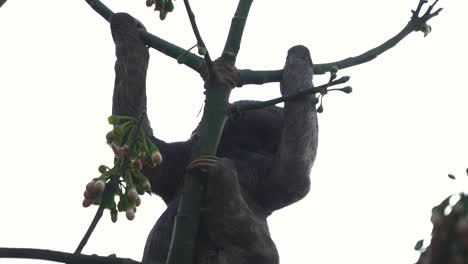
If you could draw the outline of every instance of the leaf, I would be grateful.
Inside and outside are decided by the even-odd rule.
[[[448,174],[448,177],[453,180],[456,180],[456,177],[452,174]]]
[[[321,104],[317,110],[318,113],[322,113],[323,111],[323,107]]]
[[[425,240],[420,240],[415,244],[414,248],[416,251],[420,251],[422,248],[424,241]]]
[[[313,96],[311,100],[312,104],[314,104],[315,105],[319,103],[320,101],[318,97],[314,96],[314,98]]]

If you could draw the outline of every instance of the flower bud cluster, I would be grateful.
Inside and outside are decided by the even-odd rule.
[[[146,192],[151,192],[151,185],[148,179],[141,172],[144,166],[156,167],[162,163],[162,155],[157,147],[138,125],[138,120],[132,117],[114,115],[109,117],[108,122],[114,125],[114,129],[106,134],[106,141],[113,151],[115,156],[115,163],[113,169],[101,164],[98,169],[101,174],[98,178],[94,179],[87,184],[84,193],[83,207],[88,207],[92,204],[98,205],[102,204],[105,208],[110,210],[111,220],[116,223],[118,216],[118,212],[125,212],[127,219],[132,221],[135,217],[136,209],[141,203],[140,195],[142,195]],[[116,205],[115,198],[117,195],[119,202]]]

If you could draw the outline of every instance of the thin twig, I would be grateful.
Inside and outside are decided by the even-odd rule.
[[[99,206],[93,219],[85,234],[79,244],[74,253],[75,254],[80,254],[87,243],[95,228],[102,217],[103,213],[105,208],[103,203],[102,202]]]
[[[266,101],[258,102],[254,102],[246,104],[238,105],[229,109],[229,114],[251,110],[264,108],[270,106],[280,103],[297,99],[306,95],[315,94],[319,93],[322,94],[326,94],[329,87],[340,84],[346,83],[350,78],[349,76],[345,76],[333,81],[329,83],[315,87],[312,87],[301,90],[293,94],[280,97]]]
[[[51,250],[38,249],[26,248],[0,248],[0,258],[10,258],[33,259],[44,260],[57,262],[68,263],[76,263],[99,264],[141,264],[141,262],[126,258],[108,257],[99,256],[95,255],[91,255],[75,254]]]
[[[395,46],[411,33],[415,31],[421,31],[421,26],[431,19],[439,14],[442,10],[442,7],[433,12],[432,11],[438,0],[433,3],[423,15],[421,15],[421,8],[427,1],[423,0],[419,0],[417,9],[412,11],[413,15],[407,25],[397,34],[380,45],[357,56],[351,57],[341,60],[329,63],[318,64],[314,64],[314,74],[325,74],[334,66],[338,67],[340,70],[368,62],[376,58],[383,53],[387,51]],[[281,80],[282,70],[258,71],[251,70],[245,69],[247,70],[240,70],[242,78],[241,84],[245,85],[248,84],[263,84],[269,82],[277,82]]]
[[[191,8],[190,4],[188,0],[184,0],[184,2],[189,19],[194,33],[197,40],[197,43],[199,48],[203,48],[205,49],[205,53],[204,55],[206,66],[210,75],[214,74],[213,73],[213,63],[210,56],[208,51],[199,31],[198,27],[196,23],[195,16]]]

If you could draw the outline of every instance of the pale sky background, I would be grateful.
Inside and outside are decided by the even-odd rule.
[[[311,176],[313,189],[305,199],[285,209],[276,212],[269,218],[270,230],[279,250],[281,263],[345,263],[378,264],[413,263],[418,256],[412,249],[416,241],[431,234],[430,213],[433,206],[468,183],[464,170],[468,165],[468,88],[466,83],[467,41],[467,0],[441,0],[439,4],[446,9],[430,22],[433,32],[425,39],[422,33],[414,33],[396,47],[369,63],[339,72],[351,76],[352,94],[332,93],[325,97],[325,112],[320,115],[320,132],[318,156]],[[114,75],[115,52],[108,23],[99,16],[82,0],[63,0],[21,1],[9,0],[0,10],[0,108],[1,114],[0,191],[0,247],[28,247],[73,252],[94,216],[96,207],[84,209],[80,205],[85,184],[98,174],[98,165],[112,163],[112,152],[105,143],[105,133],[111,129],[106,120],[110,114]],[[316,0],[258,1],[253,3],[237,64],[239,68],[264,69],[279,69],[283,67],[287,50],[298,43],[309,47],[314,62],[325,63],[359,54],[393,36],[406,25],[418,0]],[[186,140],[198,122],[203,99],[202,81],[196,73],[151,49],[148,83],[149,113],[155,135],[167,141]],[[145,196],[133,222],[127,221],[122,213],[114,225],[106,212],[83,253],[111,254],[140,260],[147,235],[164,208],[160,198]],[[195,41],[181,0],[175,1],[175,11],[163,22],[146,6],[144,0],[109,0],[104,2],[115,12],[126,11],[140,19],[152,33],[185,48],[191,47]],[[237,0],[211,1],[191,0],[200,29],[213,58],[221,53]],[[233,91],[231,100],[248,99],[264,100],[279,96],[279,84],[248,86]],[[0,259],[0,263],[42,263],[38,261]],[[462,179],[454,183],[446,177],[450,172]],[[327,77],[317,77],[315,83],[322,84]]]

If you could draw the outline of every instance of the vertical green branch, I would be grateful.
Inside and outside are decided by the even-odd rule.
[[[178,209],[173,229],[172,237],[166,264],[188,264],[192,263],[199,222],[201,201],[201,197],[203,190],[203,185],[200,179],[201,175],[195,173],[191,173],[185,176],[184,187]],[[203,115],[200,126],[198,130],[199,140],[193,157],[210,156],[216,155],[218,146],[226,119],[226,111],[228,104],[230,92],[233,87],[225,79],[216,72],[207,51],[205,51],[205,60],[209,73],[205,83],[206,93],[205,106]],[[233,19],[221,62],[222,63],[234,65],[240,46],[243,31],[250,7],[253,0],[240,0],[236,13]],[[197,38],[197,42],[199,46],[205,47],[196,24],[194,15],[190,7],[188,0],[184,0],[194,33]]]
[[[175,221],[171,243],[167,259],[166,264],[188,264],[192,263],[193,251],[197,234],[199,221],[202,189],[203,187],[200,179],[200,175],[192,173],[185,176],[185,180],[184,187]],[[226,111],[231,88],[225,84],[220,87],[207,87],[206,98],[205,102],[206,104],[198,133],[199,133],[199,147],[193,155],[196,157],[216,155],[218,145],[224,126],[226,119]]]
[[[239,51],[244,29],[250,9],[253,0],[240,0],[237,9],[233,18],[232,19],[230,30],[223,50],[222,59],[228,63],[235,64],[236,59]]]

